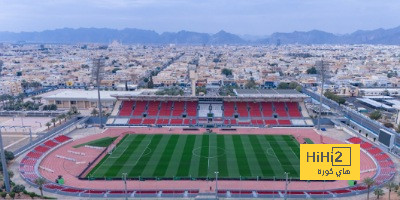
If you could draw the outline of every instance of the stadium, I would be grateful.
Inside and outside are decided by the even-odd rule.
[[[341,134],[343,137],[336,137],[336,128],[325,132],[316,129],[305,105],[305,100],[310,97],[294,90],[276,90],[258,89],[256,90],[236,90],[236,97],[160,96],[123,94],[114,96],[117,100],[111,115],[106,122],[106,128],[95,134],[84,134],[77,137],[66,134],[58,134],[45,139],[24,155],[19,165],[19,171],[24,180],[33,186],[37,177],[44,177],[48,182],[42,187],[46,191],[62,195],[85,197],[105,197],[191,198],[201,199],[220,198],[322,198],[347,197],[367,192],[367,187],[359,181],[300,181],[300,144],[340,144],[344,143],[361,144],[361,180],[371,176],[375,181],[375,186],[380,186],[393,179],[396,171],[394,162],[382,148],[370,141],[355,134]],[[54,183],[62,175],[64,184]]]

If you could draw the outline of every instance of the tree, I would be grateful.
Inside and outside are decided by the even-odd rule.
[[[154,88],[154,84],[152,78],[151,76],[147,84],[147,88],[151,88],[149,89]]]
[[[317,74],[317,71],[315,67],[310,67],[312,68],[307,69],[306,73],[307,71],[307,74]]]
[[[98,110],[94,108],[91,112],[92,117],[93,116],[96,116],[100,113],[97,111]]]
[[[250,78],[245,85],[245,88],[250,89],[256,88],[257,86],[256,82],[255,82],[254,78]]]
[[[369,200],[370,189],[373,184],[375,183],[374,179],[370,178],[371,177],[367,177],[363,179],[363,183],[367,186],[367,200]]]
[[[295,88],[298,92],[302,92],[303,89],[302,86],[298,85],[300,86],[298,86]]]
[[[79,114],[79,113],[78,109],[74,106],[73,105],[70,109],[70,111],[73,115],[78,114]]]
[[[385,195],[384,194],[384,191],[380,188],[376,188],[374,191],[374,193],[377,197],[378,200],[381,196]]]
[[[20,195],[20,193],[24,191],[25,190],[25,186],[20,184],[16,185],[15,185],[12,190],[12,192],[19,194],[18,195],[19,197]]]
[[[370,113],[369,117],[373,120],[378,120],[382,117],[382,113],[381,115],[380,111],[376,110],[374,111],[371,113]]]
[[[229,76],[232,75],[232,70],[225,68],[224,67],[221,71],[221,73],[225,75],[225,76]]]
[[[386,184],[386,188],[388,189],[388,200],[390,200],[391,192],[395,189],[399,187],[398,185],[392,182],[390,182]]]
[[[289,89],[289,84],[285,82],[280,82],[277,87],[277,89]]]
[[[324,96],[338,103],[339,104],[343,104],[347,101],[344,98],[337,95],[329,91],[326,91],[324,94]]]
[[[55,127],[55,124],[57,120],[54,118],[52,118],[51,121],[53,123],[53,127]]]
[[[388,122],[384,123],[384,126],[388,128],[394,128],[394,125],[392,123]]]
[[[61,114],[56,117],[59,122],[60,125],[62,122],[62,115]]]
[[[60,118],[64,119],[64,123],[67,119],[67,115],[64,113],[63,112],[60,116]]]
[[[9,196],[13,199],[15,198],[15,192],[10,192]]]
[[[48,121],[45,125],[48,127],[48,131],[49,129],[49,128],[51,125],[50,121],[49,123]]]
[[[35,179],[34,183],[37,185],[41,193],[41,198],[43,198],[43,186],[46,182],[46,179],[40,177],[36,179]]]
[[[31,199],[35,199],[33,198],[37,195],[33,192],[30,192],[29,195],[31,198]]]
[[[72,115],[73,115],[71,111],[68,111],[67,114],[68,119],[71,119]]]
[[[184,93],[184,92],[181,88],[177,87],[169,87],[171,88],[166,88],[162,90],[156,92],[155,94],[158,95],[163,95],[178,96],[178,95],[182,96]]]
[[[12,179],[14,176],[14,172],[10,170],[8,171],[9,177],[9,179]]]
[[[45,105],[43,108],[43,110],[57,110],[57,106],[54,104],[48,104],[50,105]]]

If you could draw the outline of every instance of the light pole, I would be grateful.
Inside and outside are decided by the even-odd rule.
[[[321,84],[320,99],[320,100],[318,119],[318,130],[320,130],[320,121],[322,109],[323,92],[324,88],[324,80],[325,76],[324,75],[325,71],[323,70],[325,70],[323,60],[322,60],[319,62],[320,66]]]
[[[122,173],[124,182],[125,192],[125,199],[127,200],[128,199],[127,192],[127,184],[126,179],[127,173]]]
[[[289,173],[288,172],[284,172],[284,173],[286,177],[285,188],[285,192],[284,199],[286,200],[287,198],[287,192],[289,183],[288,180],[288,175]]]
[[[101,57],[93,60],[93,64],[92,79],[93,77],[96,81],[98,96],[98,102],[99,114],[100,124],[100,128],[103,128],[102,115],[102,107],[100,93],[100,85],[104,70],[104,59]]]
[[[1,130],[1,127],[0,130],[0,142],[1,158],[2,168],[4,180],[5,188],[8,193],[10,192],[10,188],[9,175],[7,169],[7,165],[5,155],[5,151],[3,145]]]
[[[217,171],[215,172],[216,178],[216,186],[215,190],[216,192],[216,196],[218,196],[218,176],[219,172]]]

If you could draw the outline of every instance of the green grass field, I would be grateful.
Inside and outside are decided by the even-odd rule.
[[[234,179],[256,179],[257,175],[261,179],[271,179],[275,178],[280,179],[284,178],[284,172],[289,172],[289,176],[295,179],[299,179],[299,157],[300,151],[298,142],[291,135],[219,135],[215,134],[193,135],[149,135],[132,134],[124,137],[111,154],[106,155],[89,173],[87,177],[96,178],[121,178],[123,173],[127,173],[129,178],[173,178],[177,179],[198,178],[215,178],[215,171],[219,171],[219,178]]]

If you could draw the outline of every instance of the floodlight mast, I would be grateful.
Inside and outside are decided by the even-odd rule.
[[[104,59],[101,57],[93,60],[94,69],[92,70],[95,70],[95,76],[97,88],[98,94],[98,103],[99,112],[100,128],[103,128],[102,115],[102,108],[100,92],[100,85],[102,77],[100,76],[102,75],[101,72],[103,70],[104,64]]]
[[[321,130],[321,121],[322,105],[323,97],[324,83],[325,73],[325,69],[323,60],[322,59],[319,63],[320,67],[321,84],[320,99],[319,109],[318,120],[318,125],[317,129],[320,130]]]
[[[0,130],[0,140],[1,160],[3,175],[5,188],[8,193],[10,192],[10,183],[9,176],[7,168],[7,164],[5,156],[5,150],[3,144],[2,136],[1,131],[1,127]]]

